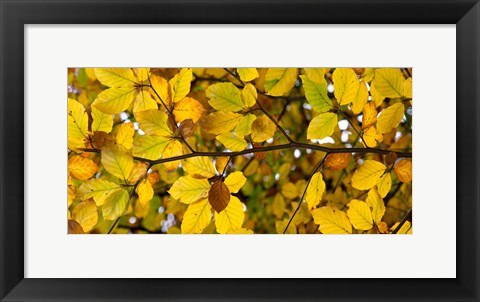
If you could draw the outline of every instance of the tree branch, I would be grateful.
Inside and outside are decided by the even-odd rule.
[[[409,210],[409,211],[403,218],[399,224],[392,233],[392,234],[396,234],[399,231],[406,221],[412,217],[412,209]]]

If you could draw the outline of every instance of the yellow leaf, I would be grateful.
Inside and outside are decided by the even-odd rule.
[[[102,84],[109,87],[113,87],[117,88],[122,87],[134,87],[140,83],[135,76],[133,72],[130,68],[95,68],[94,70],[97,78]]]
[[[76,179],[81,180],[86,180],[92,177],[98,170],[98,166],[91,159],[80,156],[72,156],[68,161],[68,170],[71,176]]]
[[[227,233],[229,234],[253,234],[255,233],[251,230],[243,228],[242,228],[229,232]]]
[[[210,185],[207,179],[196,179],[188,175],[179,178],[175,181],[168,192],[172,197],[176,199],[185,204],[189,204],[203,198],[206,198],[210,189]]]
[[[366,160],[362,166],[356,170],[351,180],[353,187],[359,190],[366,190],[370,189],[377,184],[377,182],[383,174],[387,168],[383,164],[377,161],[373,160]]]
[[[217,157],[215,161],[215,165],[217,172],[222,173],[224,170],[229,161],[229,157],[223,156],[221,157]]]
[[[383,140],[383,135],[377,132],[377,131],[374,126],[372,126],[367,129],[365,129],[362,137],[363,139],[364,145],[369,148],[372,148],[377,146],[377,141],[380,142]]]
[[[145,158],[151,160],[155,160],[159,159],[162,155],[167,145],[171,140],[170,138],[161,137],[146,135],[142,136],[136,140],[133,146],[132,152],[134,156]]]
[[[318,172],[313,175],[307,188],[306,194],[305,198],[307,202],[308,208],[311,209],[315,208],[320,202],[321,200],[326,187],[324,180],[323,182],[323,177],[321,173],[322,172]]]
[[[323,84],[325,81],[325,74],[327,70],[324,68],[304,68],[304,70],[309,80],[313,81],[315,83],[319,84]]]
[[[118,131],[116,135],[116,140],[117,144],[122,146],[126,149],[128,150],[132,148],[133,141],[134,129],[133,123],[129,122],[127,123],[123,123],[119,126]]]
[[[238,193],[238,192],[245,183],[246,182],[246,178],[245,177],[241,171],[237,171],[230,173],[226,178],[224,183],[228,188],[231,194],[232,193]]]
[[[403,84],[403,91],[402,95],[407,98],[412,98],[412,78],[409,78],[405,80]]]
[[[153,88],[152,95],[156,98],[158,103],[160,104],[164,104],[169,107],[171,106],[171,99],[169,89],[169,84],[167,80],[162,77],[158,76],[159,75],[152,74],[150,77],[151,84]]]
[[[351,108],[353,112],[353,113],[358,114],[362,111],[365,105],[368,101],[369,93],[365,82],[361,81],[360,83],[359,81],[359,87],[356,94],[354,99],[353,99]]]
[[[376,108],[377,107],[381,106],[385,98],[385,97],[380,94],[376,89],[373,81],[370,86],[370,92],[372,99],[372,100],[375,104]]]
[[[165,147],[164,151],[163,152],[162,158],[165,159],[178,156],[183,155],[183,149],[182,145],[178,140],[174,139],[171,139]],[[180,162],[180,160],[174,160],[176,161],[166,162],[164,164],[167,169],[167,170],[171,171],[175,170],[178,166]]]
[[[211,207],[207,199],[206,198],[190,204],[185,212],[181,226],[182,234],[200,234],[209,224],[212,218]]]
[[[401,69],[395,68],[380,68],[375,70],[375,77],[373,81],[375,88],[382,96],[390,98],[398,98],[402,96],[403,92],[403,84],[405,79],[403,75],[400,70]]]
[[[297,187],[291,182],[288,182],[282,185],[281,190],[282,195],[286,197],[288,199],[293,199],[297,197],[298,195]]]
[[[365,105],[363,109],[362,124],[362,129],[366,129],[375,124],[377,120],[377,113],[375,105],[375,103],[371,102],[370,102],[366,104]]]
[[[180,101],[175,104],[173,112],[174,113],[176,122],[179,123],[185,120],[190,119],[195,123],[196,123],[205,111],[205,110],[201,103],[194,99],[189,97],[185,97]]]
[[[307,139],[322,139],[333,134],[335,128],[338,122],[336,114],[327,112],[329,113],[322,113],[312,119],[308,127],[307,132]]]
[[[79,197],[83,200],[90,199],[88,198],[93,198],[96,204],[100,206],[104,204],[107,197],[115,191],[121,189],[120,185],[101,179],[92,179],[85,182],[79,187],[78,191]]]
[[[403,159],[395,163],[394,168],[394,172],[396,176],[401,182],[408,183],[412,181],[412,161],[408,159]]]
[[[108,133],[110,133],[112,129],[113,125],[113,121],[112,114],[106,114],[100,111],[94,107],[92,107],[91,113],[93,121],[91,126],[92,132],[101,131]]]
[[[319,225],[319,230],[324,234],[352,234],[352,227],[348,219],[346,214],[335,207],[331,206],[325,206],[311,211],[315,224]]]
[[[90,200],[86,200],[81,202],[73,209],[71,218],[80,224],[84,232],[89,232],[97,224],[98,220],[98,210],[96,205],[94,201]]]
[[[240,151],[244,150],[247,146],[247,142],[242,138],[235,137],[234,135],[229,132],[225,132],[215,137],[220,142],[228,149],[232,151]]]
[[[366,201],[366,202],[371,209],[373,221],[378,225],[381,221],[384,215],[386,210],[384,202],[382,198],[376,188],[376,186],[369,191]]]
[[[320,84],[312,80],[306,76],[301,75],[301,77],[306,98],[312,107],[313,110],[320,113],[328,111],[333,108],[332,102],[328,96],[327,91],[327,83],[324,81]]]
[[[72,204],[76,194],[76,190],[75,186],[71,185],[68,185],[67,195],[68,207]]]
[[[193,76],[191,68],[182,68],[179,73],[172,78],[169,82],[171,90],[172,99],[174,103],[179,101],[183,99],[190,91],[191,83]]]
[[[158,109],[158,107],[157,103],[152,97],[148,91],[146,90],[141,89],[136,95],[134,102],[133,108],[133,112],[140,112],[153,109]]]
[[[97,78],[95,74],[94,68],[85,68],[85,71],[89,79],[93,81],[97,80]]]
[[[365,68],[365,70],[361,76],[361,78],[363,81],[368,83],[369,82],[374,78],[375,73],[375,69],[373,68]]]
[[[237,68],[238,75],[239,75],[241,80],[245,82],[248,82],[253,80],[259,77],[259,74],[256,68]]]
[[[357,94],[359,87],[359,81],[357,76],[352,68],[336,68],[332,75],[332,79],[334,84],[334,93],[335,97],[340,105],[346,105],[352,102],[355,98]]]
[[[78,148],[85,148],[84,140],[88,138],[88,116],[82,104],[81,104],[75,100],[69,98],[68,101],[68,147],[73,150],[75,150]]]
[[[389,191],[390,191],[392,182],[391,179],[390,173],[386,173],[378,180],[377,184],[378,192],[382,198],[385,198]]]
[[[373,226],[373,220],[371,211],[368,205],[364,202],[360,200],[354,199],[348,204],[349,209],[347,211],[347,215],[351,223],[355,229],[360,230],[370,230]]]
[[[214,212],[215,220],[215,225],[218,233],[223,234],[235,231],[241,228],[245,215],[242,204],[238,198],[234,196],[230,196],[230,201],[227,207],[220,213]]]
[[[189,158],[183,161],[182,164],[183,169],[191,176],[195,178],[209,178],[215,176],[216,172],[211,158],[207,157],[196,156],[196,157]]]
[[[138,200],[143,207],[145,207],[150,201],[153,197],[154,193],[151,183],[146,179],[143,179],[139,184],[136,189],[136,191],[138,195]]]
[[[238,124],[235,129],[235,134],[236,132],[237,136],[242,138],[247,135],[251,134],[252,129],[252,125],[256,118],[256,116],[254,115],[249,113],[249,114],[244,115],[240,120]]]
[[[383,110],[380,114],[378,118],[377,124],[377,128],[378,132],[383,133],[387,133],[398,126],[402,119],[403,118],[405,109],[403,103],[399,102],[394,104]]]
[[[210,114],[203,119],[202,124],[205,130],[215,135],[227,132],[234,128],[239,122],[243,115],[231,112],[217,111]]]
[[[396,234],[412,234],[412,226],[410,222],[409,221],[405,221],[405,222],[402,226],[397,232]],[[392,233],[397,227],[399,224],[399,222],[396,222],[391,228]]]
[[[276,129],[275,125],[266,115],[262,115],[255,119],[255,120],[252,124],[251,130],[252,128],[251,137],[253,142],[262,142],[272,138],[275,133]]]
[[[243,89],[241,93],[241,97],[245,108],[247,108],[251,107],[256,104],[257,98],[257,91],[255,87],[252,84],[248,83],[247,83]]]
[[[101,152],[101,161],[105,169],[114,176],[125,181],[128,180],[128,177],[133,166],[133,158],[131,153],[121,147],[117,146],[105,146]]]
[[[278,193],[274,196],[272,207],[273,212],[277,219],[281,219],[283,216],[285,212],[286,204],[285,206],[285,201],[282,195]]]
[[[172,131],[170,129],[167,124],[168,120],[167,114],[159,110],[146,110],[148,111],[138,112],[134,113],[136,120],[140,123],[140,127],[147,135],[151,135],[167,137],[173,135]]]
[[[145,177],[147,173],[147,164],[143,162],[138,162],[140,161],[136,162],[135,162],[130,173],[128,177],[128,183],[130,184],[134,184],[141,178]]]
[[[229,83],[219,83],[210,85],[206,90],[206,96],[210,99],[209,104],[215,109],[228,112],[237,111],[242,110],[245,106],[242,100],[240,91],[233,83],[227,82]]]
[[[129,199],[129,195],[127,191],[123,189],[114,191],[112,194],[108,195],[102,207],[103,217],[106,220],[114,220],[119,217],[122,216],[127,206]]]
[[[136,88],[111,88],[101,92],[96,98],[92,105],[102,112],[109,114],[117,114],[128,109],[131,104],[134,100],[136,96]]]
[[[138,81],[141,82],[145,81],[148,79],[149,71],[150,73],[150,68],[132,68],[133,71]]]
[[[230,200],[230,193],[228,188],[225,184],[220,178],[219,180],[215,181],[211,187],[208,193],[208,199],[210,204],[214,210],[218,213],[222,212],[228,205]]]
[[[268,95],[275,96],[280,96],[287,95],[293,87],[297,79],[298,73],[298,68],[269,68],[265,76],[265,80],[264,84],[265,90]]]

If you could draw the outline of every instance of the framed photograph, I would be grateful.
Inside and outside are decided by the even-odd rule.
[[[0,296],[3,301],[57,300],[288,301],[320,300],[365,301],[479,301],[479,203],[478,180],[480,4],[476,1],[340,1],[120,1],[34,1],[1,1],[1,195],[1,269]]]

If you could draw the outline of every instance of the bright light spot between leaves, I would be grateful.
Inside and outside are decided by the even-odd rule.
[[[278,181],[280,177],[280,175],[281,174],[277,173],[275,175],[275,180]]]
[[[310,104],[308,103],[303,103],[303,108],[307,110],[311,110],[312,108]]]
[[[130,217],[128,221],[129,221],[130,224],[135,224],[137,222],[137,218],[132,216],[133,217]]]
[[[363,114],[361,114],[357,116],[357,118],[358,122],[362,122],[363,116]]]
[[[273,137],[269,139],[266,141],[266,142],[270,144],[273,143]]]
[[[403,134],[399,131],[396,131],[395,140],[396,142],[402,135]]]
[[[331,137],[325,137],[325,138],[317,140],[319,144],[324,144],[329,143],[334,144],[335,142],[333,138]]]
[[[127,120],[129,116],[128,115],[126,112],[121,112],[120,115],[120,120],[123,121]]]
[[[161,213],[159,214],[164,213],[165,209],[163,206],[160,206],[158,209],[158,213]]]
[[[295,149],[294,152],[294,156],[295,158],[299,158],[301,155],[301,151],[297,149]]]
[[[343,131],[341,137],[341,141],[345,143],[346,141],[347,143],[350,134],[351,133],[347,131]]]
[[[334,88],[333,84],[330,83],[329,85],[328,83],[327,90],[329,93],[333,93],[334,92]]]
[[[344,119],[342,121],[341,119],[338,123],[340,130],[346,130],[348,127],[348,121]]]
[[[141,128],[139,128],[139,123],[138,122],[134,122],[133,124],[134,128],[134,130],[138,130],[137,131]]]

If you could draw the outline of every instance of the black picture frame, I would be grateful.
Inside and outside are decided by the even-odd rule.
[[[3,301],[135,301],[148,300],[183,301],[417,301],[480,301],[479,281],[479,148],[480,24],[480,5],[477,0],[390,1],[384,0],[326,0],[261,0],[175,0],[156,1],[84,0],[76,1],[60,0],[38,1],[0,0],[1,21],[0,126],[0,200],[1,222],[0,268],[1,272],[0,297]],[[36,279],[24,278],[24,109],[24,24],[133,24],[168,23],[233,24],[237,23],[268,24],[286,23],[293,24],[362,24],[456,24],[457,76],[456,131],[457,135],[456,152],[457,181],[456,186],[457,206],[456,245],[457,263],[456,278],[448,279],[185,279]]]

